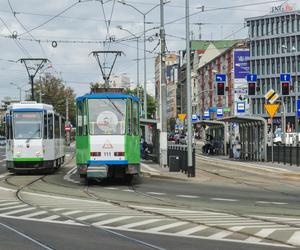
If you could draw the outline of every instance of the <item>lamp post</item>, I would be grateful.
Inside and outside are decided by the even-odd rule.
[[[16,87],[19,91],[19,100],[21,103],[22,99],[22,88],[17,84],[13,82],[10,82],[10,85],[12,85]]]
[[[136,75],[137,81],[137,97],[140,98],[139,93],[140,84],[139,73],[139,59],[140,61],[139,56],[139,39],[140,37],[135,35],[135,34],[119,25],[119,26],[116,27],[119,28],[121,30],[125,31],[130,34],[136,38],[137,48],[137,77]]]
[[[118,2],[129,7],[130,7],[136,11],[143,16],[143,31],[144,55],[144,61],[143,59],[144,65],[144,118],[147,119],[147,82],[146,84],[147,79],[146,70],[147,70],[146,61],[146,16],[152,11],[159,6],[161,5],[159,4],[158,4],[149,9],[148,11],[144,12],[137,8],[133,5],[129,3],[124,0],[118,0]],[[163,3],[165,4],[170,2],[171,1],[167,1]]]
[[[295,97],[295,122],[296,140],[296,145],[300,144],[299,143],[299,128],[298,113],[298,109],[297,105],[298,99],[298,64],[297,51],[295,47],[293,45],[292,49],[292,53],[293,53],[295,57],[295,61],[294,65],[295,65],[294,69],[295,75],[295,83],[294,87]]]

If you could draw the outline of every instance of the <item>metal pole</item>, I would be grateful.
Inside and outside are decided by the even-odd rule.
[[[144,29],[143,33],[144,47],[144,116],[146,120],[147,118],[147,84],[146,80],[147,81],[146,60],[146,20],[146,16],[147,15],[143,14],[143,21]],[[147,131],[147,128],[146,129]]]
[[[33,102],[35,100],[34,91],[34,76],[32,75],[30,75],[31,90],[31,98]]]
[[[286,142],[286,111],[285,102],[285,98],[286,97],[282,96],[282,144],[285,144]]]
[[[140,98],[139,93],[140,82],[138,81],[140,81],[139,78],[139,39],[140,38],[136,37],[137,41],[137,97]]]
[[[297,105],[298,97],[298,61],[297,54],[295,54],[295,94],[296,92],[295,101],[296,106],[295,111],[295,123],[296,139],[296,145],[300,144],[299,143],[299,136],[298,125],[299,127],[298,120],[298,109]]]
[[[19,97],[20,103],[22,100],[22,94],[20,86],[19,88],[18,86],[19,90]]]
[[[272,137],[271,142],[271,160],[273,164],[274,162],[274,146],[273,135],[274,137],[273,130],[273,118],[271,118],[271,137],[272,135],[271,139]]]
[[[166,167],[167,165],[167,158],[168,160],[167,151],[167,89],[165,75],[166,68],[165,67],[165,40],[164,19],[164,1],[160,0],[160,33],[161,51],[160,62],[161,72],[160,79],[161,85],[160,83],[161,89],[161,116],[160,120],[161,124],[160,139],[160,166],[162,167]]]
[[[186,76],[187,96],[187,115],[188,135],[188,139],[187,143],[188,149],[188,168],[191,168],[193,164],[192,157],[192,124],[191,115],[192,117],[191,104],[191,65],[190,60],[191,62],[190,55],[190,42],[189,15],[189,0],[185,0],[186,18],[186,69]]]

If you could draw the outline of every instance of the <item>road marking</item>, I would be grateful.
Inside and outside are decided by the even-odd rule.
[[[96,222],[91,225],[95,226],[101,226],[106,224],[110,224],[116,222],[129,219],[135,217],[133,216],[123,216],[115,218],[102,221]]]
[[[287,242],[291,244],[293,244],[299,246],[300,244],[300,231],[298,231],[294,233]]]
[[[65,176],[64,175],[64,180],[78,184],[80,183],[80,181],[72,179],[71,176],[75,173],[77,172],[77,168],[76,166],[74,167],[70,170],[69,170]]]
[[[92,214],[84,216],[77,218],[77,220],[86,220],[102,216],[107,215],[107,213],[95,213],[97,214]]]
[[[35,209],[34,207],[31,207],[22,209],[14,210],[10,212],[3,213],[3,215],[10,215],[14,214],[28,211],[32,210],[36,210]]]
[[[137,222],[121,226],[116,227],[116,229],[126,229],[135,227],[144,225],[149,224],[163,220],[164,219],[148,219],[148,220]]]
[[[152,192],[147,192],[147,194],[158,195],[166,195],[166,193]]]
[[[23,237],[27,239],[44,248],[44,249],[51,250],[55,250],[51,248],[38,241],[23,233],[5,224],[1,223],[0,224],[1,225],[7,229],[9,229],[9,230],[14,232]]]
[[[281,202],[277,202],[263,201],[256,201],[256,203],[263,204],[267,204],[282,205],[287,205],[288,203]]]
[[[114,190],[119,190],[119,188],[111,187],[106,187],[103,189]]]
[[[227,201],[232,202],[239,201],[237,199],[233,199],[219,198],[211,198],[211,200],[220,201]]]
[[[226,237],[232,234],[232,232],[228,231],[224,231],[226,230],[219,232],[208,237],[210,239],[221,239]]]
[[[2,208],[0,208],[0,212],[1,211],[12,209],[26,207],[29,205],[23,205],[25,204],[21,205],[13,206]]]
[[[66,210],[66,208],[54,208],[56,209],[51,209],[51,211],[58,212],[59,211]]]
[[[36,212],[21,216],[19,217],[24,218],[29,218],[44,214],[48,213],[45,211],[38,211],[40,212]]]
[[[63,213],[63,215],[67,215],[66,216],[75,214],[80,213],[82,213],[82,211],[76,210],[72,211],[71,211]]]
[[[205,226],[201,226],[203,225],[194,227],[181,231],[177,232],[176,235],[185,236],[192,234],[196,232],[201,231],[209,227]]]
[[[20,202],[8,202],[10,203],[6,203],[2,204],[4,203],[0,204],[0,207],[8,206],[11,205],[20,204]]]
[[[199,198],[199,196],[189,195],[176,195],[177,197],[188,198]]]
[[[49,221],[54,220],[58,218],[60,218],[60,216],[56,215],[51,215],[51,216],[43,218],[44,221]]]
[[[134,192],[134,190],[126,189],[125,189],[121,191],[128,192]]]
[[[157,232],[172,228],[179,226],[181,226],[189,223],[187,222],[177,222],[173,223],[165,225],[152,228],[151,228],[147,230],[144,231],[153,232]]]
[[[0,163],[4,162],[5,160],[6,162],[6,159],[2,159],[1,161],[0,159]]]

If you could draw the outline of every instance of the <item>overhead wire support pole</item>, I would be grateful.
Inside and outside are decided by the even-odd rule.
[[[190,177],[190,171],[193,165],[193,161],[192,156],[193,152],[192,143],[192,121],[191,116],[192,118],[191,105],[192,107],[191,98],[191,61],[190,54],[191,56],[190,49],[190,40],[189,11],[189,0],[185,0],[186,24],[186,77],[187,97],[187,128],[188,126],[187,134],[188,132],[187,136],[188,162],[188,172]],[[191,175],[194,176],[194,173]]]
[[[161,124],[160,139],[160,166],[162,167],[166,167],[167,165],[167,110],[167,93],[166,78],[165,71],[166,73],[165,54],[166,47],[165,40],[164,18],[164,1],[160,0],[160,41],[161,49],[160,62],[161,72],[160,77],[161,95],[160,93],[161,99],[161,105],[160,120]]]
[[[31,97],[32,101],[35,101],[34,86],[34,78],[38,72],[45,64],[45,63],[50,62],[47,58],[22,58],[17,61],[19,61],[25,65],[27,71],[31,86]],[[36,65],[36,69],[35,67],[32,74],[30,71],[32,69],[34,68],[28,65],[28,62],[38,62]]]

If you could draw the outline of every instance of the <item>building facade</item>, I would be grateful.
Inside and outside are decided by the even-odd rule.
[[[288,132],[293,132],[295,125],[296,101],[298,97],[300,89],[300,84],[297,84],[297,78],[299,77],[300,65],[300,11],[292,11],[292,9],[283,7],[275,13],[246,19],[247,24],[249,28],[250,67],[251,73],[257,74],[258,78],[257,83],[256,94],[250,97],[251,112],[256,115],[267,117],[264,107],[265,100],[264,96],[268,90],[273,89],[281,96],[280,73],[290,73],[292,77],[291,84],[290,95],[285,97],[286,119],[286,124]],[[281,123],[281,109],[273,120],[275,125]]]

